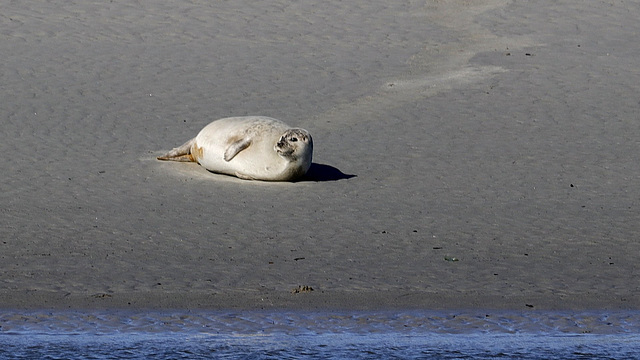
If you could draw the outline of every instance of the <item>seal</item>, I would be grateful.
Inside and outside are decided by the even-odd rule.
[[[311,165],[312,160],[313,144],[312,138],[308,131],[298,128],[293,128],[281,121],[273,118],[261,116],[249,116],[245,117],[233,117],[216,120],[206,126],[192,139],[162,156],[157,157],[158,160],[196,162],[208,170],[217,173],[232,175],[242,179],[272,181],[293,181],[305,175]]]

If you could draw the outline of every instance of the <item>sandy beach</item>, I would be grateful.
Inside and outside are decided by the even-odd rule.
[[[24,0],[5,3],[0,18],[0,123],[0,167],[0,308],[360,309],[378,308],[605,309],[640,309],[639,268],[640,240],[640,44],[640,3],[620,1],[562,1],[438,0],[373,2],[259,1],[58,1]],[[156,161],[156,157],[189,139],[213,119],[246,115],[270,116],[309,130],[314,139],[314,165],[305,180],[293,183],[254,182],[210,173],[195,164]]]

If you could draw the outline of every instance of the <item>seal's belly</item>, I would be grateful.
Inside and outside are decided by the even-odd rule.
[[[277,155],[273,148],[263,143],[253,143],[246,149],[237,154],[234,158],[229,161],[224,160],[224,155],[226,148],[217,144],[210,143],[201,145],[196,142],[192,148],[192,155],[197,162],[208,170],[213,172],[226,174],[248,178],[263,179],[268,179],[277,178],[279,174],[283,172],[287,164],[286,160]]]

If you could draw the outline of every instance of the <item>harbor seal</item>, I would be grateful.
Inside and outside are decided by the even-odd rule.
[[[258,116],[224,118],[214,121],[203,128],[196,137],[162,156],[157,157],[158,160],[196,162],[208,170],[217,173],[232,175],[242,179],[273,181],[293,181],[303,176],[311,166],[313,146],[312,138],[308,131],[298,128],[293,128],[279,120],[268,117]]]

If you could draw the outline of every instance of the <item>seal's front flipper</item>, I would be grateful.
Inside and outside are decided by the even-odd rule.
[[[157,157],[158,160],[174,161],[185,162],[194,162],[196,161],[192,155],[191,152],[192,145],[195,144],[196,138],[193,138],[182,145],[178,147],[173,149],[169,152],[162,156]]]
[[[251,138],[246,137],[235,141],[235,142],[231,143],[225,151],[224,156],[224,160],[228,162],[234,158],[238,153],[245,149],[249,147],[251,143]]]
[[[238,172],[235,172],[235,176],[241,179],[248,180],[254,180],[256,179],[252,177]]]

